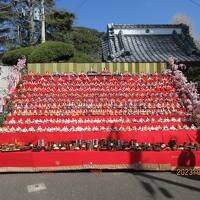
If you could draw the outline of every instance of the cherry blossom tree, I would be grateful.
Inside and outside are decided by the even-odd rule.
[[[176,88],[182,98],[185,105],[188,111],[192,113],[192,115],[193,119],[197,126],[200,126],[200,102],[199,95],[197,89],[197,84],[193,82],[188,82],[187,78],[184,75],[181,70],[186,69],[186,66],[182,64],[177,64],[175,63],[175,59],[172,57],[170,57],[169,60],[169,64],[171,68],[172,74],[172,75],[174,78],[176,84]]]

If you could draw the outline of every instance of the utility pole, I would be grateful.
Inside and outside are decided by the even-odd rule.
[[[44,4],[44,0],[41,0],[41,42],[44,43],[45,43],[45,13]]]

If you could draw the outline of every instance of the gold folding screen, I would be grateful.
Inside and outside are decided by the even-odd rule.
[[[86,72],[90,70],[92,67],[95,71],[102,72],[105,67],[112,73],[117,71],[120,72],[140,73],[141,72],[147,73],[162,72],[165,68],[166,70],[166,63],[37,63],[31,64],[32,63],[28,64],[28,68],[29,72],[32,71],[37,74],[44,74],[47,72],[51,73],[56,72],[62,73],[67,72],[76,72],[74,73],[82,72]]]

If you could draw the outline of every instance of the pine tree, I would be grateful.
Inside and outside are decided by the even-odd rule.
[[[12,13],[12,4],[11,0],[0,0],[0,54],[4,52],[6,50],[14,47],[16,46],[12,44],[15,43],[13,35],[14,33],[14,26],[11,19],[12,19],[13,14]]]
[[[6,36],[9,36],[11,38],[6,38],[6,41],[12,40],[11,44],[12,43],[14,43],[14,46],[28,46],[39,43],[40,41],[40,31],[41,27],[40,16],[41,0],[0,0],[0,41],[5,41],[4,39],[5,35],[3,32],[10,33]],[[45,7],[47,15],[51,14],[51,13],[54,9],[54,0],[45,0]],[[5,42],[0,42],[0,48],[1,50],[1,46],[5,46]],[[39,18],[37,20],[35,17],[36,13],[37,14]],[[5,49],[9,49],[12,47],[9,47]],[[5,28],[1,29],[1,26]],[[5,25],[7,22],[7,26]]]

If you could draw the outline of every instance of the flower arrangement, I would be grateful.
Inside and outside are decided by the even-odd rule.
[[[18,93],[18,95],[22,95],[23,91],[22,93],[22,90],[19,90]]]
[[[9,84],[8,83],[8,88],[3,91],[6,98],[5,97],[6,102],[5,106],[4,111],[0,116],[0,126],[2,126],[3,125],[8,114],[13,111],[13,108],[12,95],[11,95],[16,86],[16,84],[18,89],[22,87],[23,82],[24,81],[20,80],[21,76],[21,73],[26,73],[26,63],[27,61],[25,56],[22,56],[24,57],[18,59],[17,65],[14,65],[11,69],[10,73],[7,77]],[[19,91],[19,93],[22,93],[22,91]]]
[[[182,64],[176,64],[176,61],[174,57],[172,56],[170,56],[168,60],[169,65],[170,65],[172,71],[175,71],[179,69],[182,70],[186,69],[186,65]]]
[[[4,114],[0,114],[0,127],[2,127],[5,121],[5,115]]]
[[[175,64],[175,59],[172,57],[170,57],[169,60],[169,64],[171,67],[172,74],[174,78],[176,84],[176,88],[180,95],[183,99],[186,107],[188,111],[192,113],[192,117],[195,124],[200,127],[200,104],[199,95],[197,89],[197,83],[192,82],[188,82],[187,78],[184,75],[181,70],[187,69],[185,68],[187,67],[183,64]]]
[[[22,87],[23,83],[23,82],[24,81],[20,80],[17,85],[17,89],[20,89]]]
[[[21,70],[25,68],[26,67],[26,63],[27,61],[25,56],[21,56],[23,57],[20,59],[18,59],[17,66],[18,69]]]

